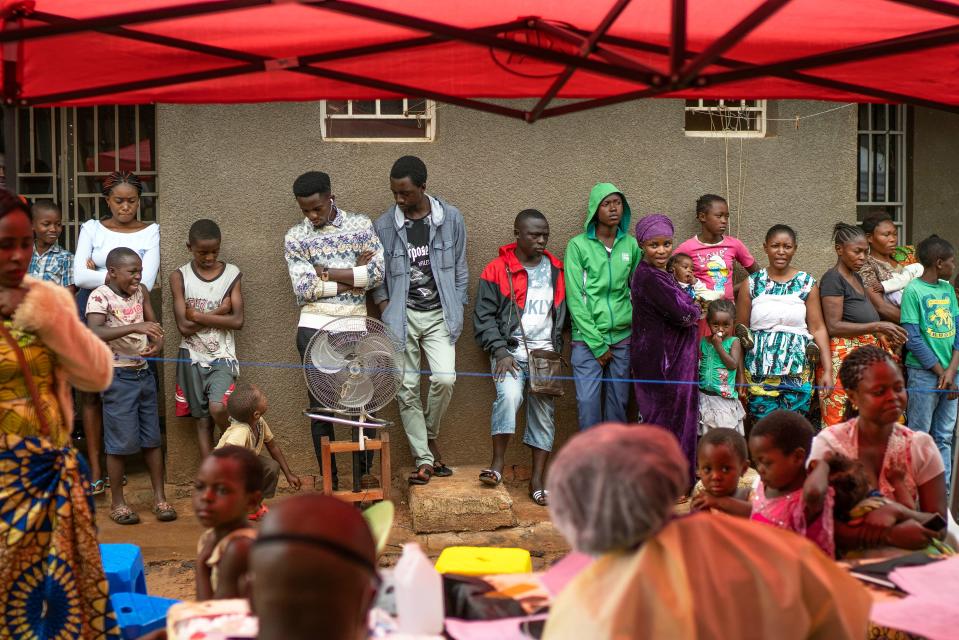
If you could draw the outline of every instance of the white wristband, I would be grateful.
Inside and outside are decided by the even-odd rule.
[[[352,268],[353,276],[353,287],[360,289],[366,289],[368,282],[368,271],[367,266],[357,266]]]

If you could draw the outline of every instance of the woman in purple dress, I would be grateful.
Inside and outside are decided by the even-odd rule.
[[[665,215],[653,214],[641,219],[636,226],[636,238],[643,252],[642,258],[633,275],[631,289],[633,311],[631,345],[631,368],[637,402],[643,422],[659,425],[669,430],[677,437],[690,464],[690,471],[694,470],[698,419],[698,322],[701,311],[697,302],[684,291],[666,270],[666,263],[672,252],[674,231],[672,221]]]

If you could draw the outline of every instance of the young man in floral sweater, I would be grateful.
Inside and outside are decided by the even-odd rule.
[[[310,171],[294,180],[293,193],[305,219],[288,231],[285,237],[284,252],[297,302],[301,309],[297,335],[297,345],[301,359],[311,338],[326,324],[339,317],[366,316],[366,293],[383,282],[384,267],[382,246],[368,216],[345,211],[336,206],[329,176],[324,172]],[[317,462],[321,464],[321,440],[323,436],[335,439],[333,424],[313,420],[311,430]],[[339,486],[335,458],[333,464],[333,485]],[[309,394],[311,407],[323,406],[313,395]]]

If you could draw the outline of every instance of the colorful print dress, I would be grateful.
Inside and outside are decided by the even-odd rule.
[[[807,366],[806,349],[812,339],[806,324],[806,300],[817,281],[810,274],[800,271],[787,282],[773,281],[765,268],[749,276],[748,283],[752,307],[750,322],[755,344],[753,349],[745,353],[744,364],[746,380],[749,385],[749,409],[752,416],[758,420],[778,408],[805,413],[809,411],[811,394],[811,376]]]
[[[41,407],[35,407],[15,351],[5,339],[0,339],[0,638],[35,639],[71,639],[120,638],[119,627],[109,601],[108,585],[102,567],[93,519],[94,501],[86,493],[85,469],[69,444],[70,433],[57,398],[55,375],[57,356],[37,335],[17,329],[9,319],[3,324],[22,350],[38,391]]]

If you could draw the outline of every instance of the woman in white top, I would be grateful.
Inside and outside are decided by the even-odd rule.
[[[818,285],[811,275],[790,265],[798,247],[795,230],[786,225],[776,224],[767,231],[763,247],[768,259],[767,267],[751,274],[739,290],[737,304],[737,322],[749,327],[753,333],[754,347],[745,353],[744,370],[749,391],[748,410],[755,421],[778,409],[807,413],[810,409],[815,363],[808,357],[817,350],[826,361],[830,361],[829,338],[823,318]],[[830,367],[821,368],[819,383],[825,389],[832,385]]]
[[[106,257],[111,250],[120,247],[130,248],[140,255],[143,266],[141,283],[150,291],[156,280],[159,267],[159,228],[157,224],[140,221],[137,217],[143,184],[135,174],[121,171],[109,174],[102,182],[102,192],[112,216],[101,220],[91,219],[82,224],[75,253],[74,278],[78,290],[77,301],[81,316],[85,318],[86,306],[91,291],[104,284],[107,276]],[[99,457],[102,442],[102,422],[99,395],[84,394],[83,419],[94,495],[102,493],[105,488]]]

